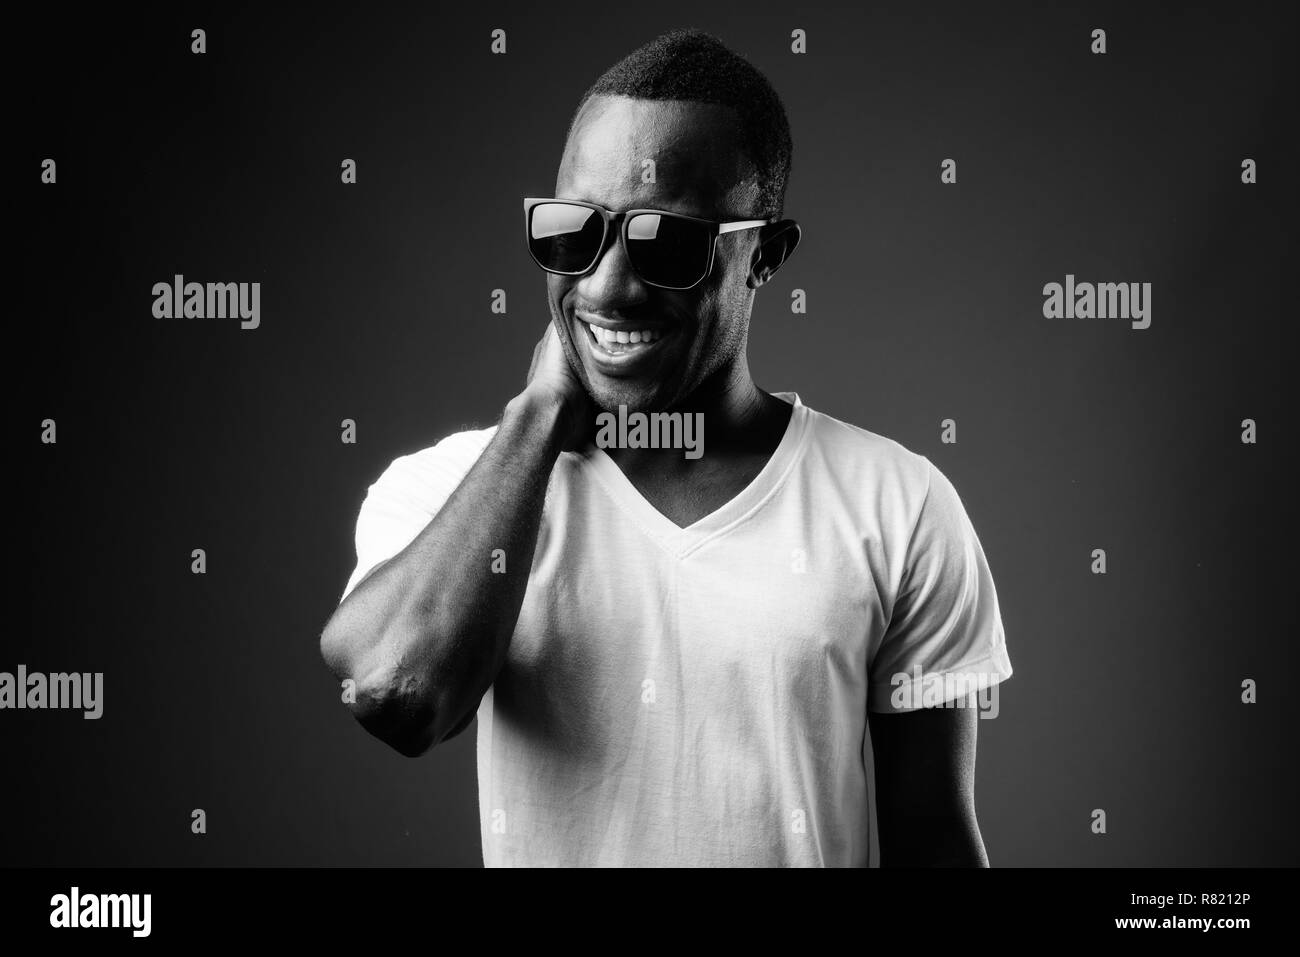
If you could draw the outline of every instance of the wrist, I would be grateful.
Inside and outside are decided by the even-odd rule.
[[[506,405],[502,418],[502,429],[506,431],[522,431],[529,435],[546,435],[557,450],[561,447],[566,418],[566,408],[563,399],[557,395],[526,390],[510,400]]]

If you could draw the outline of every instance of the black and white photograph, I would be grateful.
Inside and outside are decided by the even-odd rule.
[[[863,890],[897,919],[925,927],[950,893],[1028,935],[1237,935],[1280,925],[1281,873],[1300,865],[1297,770],[1282,705],[1299,657],[1291,608],[1288,375],[1297,244],[1295,15],[1285,4],[784,4],[528,5],[188,6],[24,10],[14,36],[23,85],[10,163],[23,309],[13,402],[29,440],[21,467],[28,622],[0,641],[3,923],[20,937],[189,944],[253,939],[228,923],[231,893],[272,939],[344,944],[371,939],[333,908],[374,916],[497,896],[495,886],[447,870],[879,869]],[[299,900],[320,918],[281,923]]]

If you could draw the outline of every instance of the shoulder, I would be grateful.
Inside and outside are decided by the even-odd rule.
[[[879,539],[888,555],[901,557],[909,548],[925,546],[927,542],[966,540],[972,535],[958,491],[944,473],[927,457],[889,437],[808,408],[806,429],[808,434],[803,460],[803,473],[808,495],[819,504],[819,510],[834,520],[851,522],[873,540]]]
[[[450,476],[462,477],[475,463],[495,434],[498,427],[494,425],[488,428],[461,430],[448,435],[432,445],[394,458],[371,486],[400,486],[429,487]]]
[[[808,436],[808,454],[815,463],[861,487],[865,483],[902,496],[918,507],[928,491],[937,470],[929,459],[889,437],[805,406]]]
[[[815,440],[812,444],[825,457],[825,475],[837,477],[830,484],[844,488],[843,497],[870,511],[883,530],[897,542],[907,542],[909,551],[921,553],[928,549],[938,552],[968,549],[979,540],[959,492],[949,477],[930,459],[885,436],[810,410],[810,429],[814,429]]]

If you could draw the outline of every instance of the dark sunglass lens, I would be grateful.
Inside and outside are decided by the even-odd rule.
[[[634,268],[646,281],[674,288],[688,288],[703,277],[708,264],[711,234],[707,226],[688,220],[656,214],[639,214],[628,221],[627,234],[628,255]]]
[[[586,207],[561,203],[542,203],[533,207],[529,227],[529,247],[541,267],[567,273],[582,272],[592,264],[600,248],[604,228],[603,219],[597,211]]]

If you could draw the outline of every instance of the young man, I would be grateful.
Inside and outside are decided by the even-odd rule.
[[[478,776],[484,861],[491,865],[866,865],[869,834],[867,744],[874,752],[881,865],[987,864],[974,810],[975,709],[931,706],[967,695],[973,684],[924,697],[922,684],[944,674],[992,685],[1011,674],[994,586],[981,546],[952,485],[929,461],[890,440],[815,412],[792,393],[766,394],[750,378],[745,349],[754,295],[794,252],[801,230],[781,214],[792,149],[784,109],[762,74],[705,33],[676,30],[612,66],[584,97],[572,121],[552,199],[525,201],[528,248],[546,274],[551,323],[533,355],[526,388],[507,403],[498,426],[452,435],[430,449],[396,459],[370,489],[357,522],[358,565],[320,643],[333,673],[356,681],[355,715],[370,732],[411,757],[457,734],[478,717]],[[610,445],[607,414],[677,413],[676,424],[703,423],[696,450]]]

